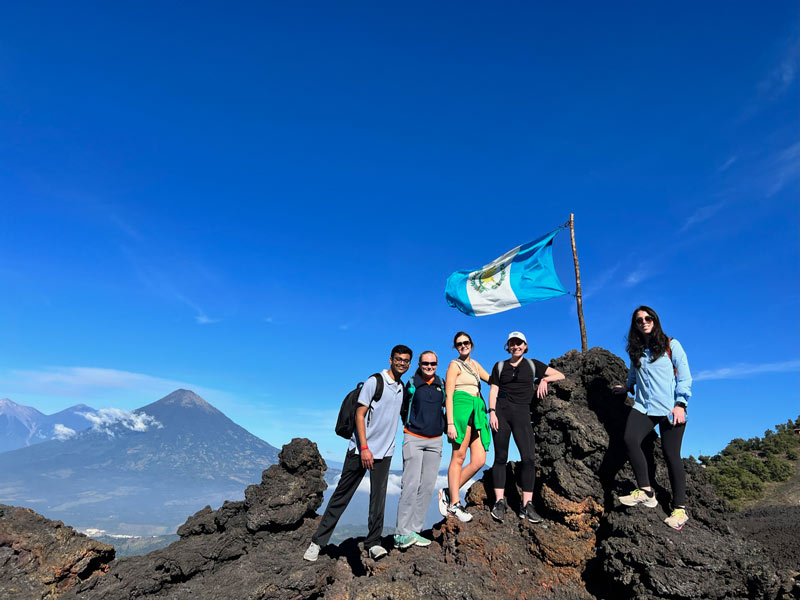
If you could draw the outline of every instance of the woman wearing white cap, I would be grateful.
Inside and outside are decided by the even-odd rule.
[[[535,478],[535,443],[530,414],[530,406],[535,394],[540,399],[546,396],[548,383],[566,378],[561,372],[535,359],[524,359],[524,354],[528,352],[526,337],[521,332],[515,331],[509,334],[505,348],[512,356],[508,359],[495,364],[490,377],[489,424],[494,433],[495,455],[492,473],[496,501],[490,515],[496,520],[502,522],[505,514],[506,504],[504,497],[509,441],[512,434],[520,454],[522,466],[521,470],[522,502],[518,517],[537,523],[543,521],[534,509],[532,500]]]

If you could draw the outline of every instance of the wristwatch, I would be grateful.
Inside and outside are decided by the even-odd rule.
[[[684,401],[676,401],[675,403],[675,407],[682,407],[685,411],[687,407],[687,403]]]

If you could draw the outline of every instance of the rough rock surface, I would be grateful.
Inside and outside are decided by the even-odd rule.
[[[713,494],[700,467],[687,460],[689,521],[679,533],[662,523],[669,509],[668,480],[660,448],[651,435],[654,479],[660,505],[655,509],[619,507],[616,499],[634,486],[620,438],[630,406],[610,393],[610,386],[625,380],[626,368],[621,359],[596,347],[583,355],[573,351],[550,363],[567,375],[567,380],[552,385],[550,394],[534,408],[538,466],[535,505],[547,521],[536,526],[509,514],[503,524],[493,522],[487,510],[493,501],[488,476],[469,490],[466,505],[475,518],[466,525],[451,519],[438,524],[428,533],[435,541],[430,547],[393,551],[378,563],[369,559],[357,539],[325,548],[315,564],[301,559],[320,517],[315,513],[322,501],[324,463],[312,441],[296,439],[282,449],[278,464],[264,472],[262,484],[248,488],[244,502],[228,502],[214,512],[209,507],[195,514],[179,529],[180,541],[147,555],[116,561],[107,575],[90,579],[65,594],[64,598],[116,600],[142,597],[184,599],[399,599],[428,597],[443,599],[549,598],[554,599],[627,598],[658,599],[697,598],[789,599],[798,589],[793,571],[774,561],[757,540],[746,540],[730,528],[725,505]],[[509,507],[516,510],[519,500],[515,465],[509,465]]]
[[[114,557],[114,547],[93,540],[58,521],[52,521],[26,508],[0,505],[0,598],[7,600],[48,599],[57,597],[80,582],[100,573],[105,573]]]

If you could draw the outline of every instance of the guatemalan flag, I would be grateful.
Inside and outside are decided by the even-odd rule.
[[[531,302],[544,300],[567,294],[555,271],[552,255],[552,243],[554,238],[563,228],[559,228],[536,240],[513,249],[480,269],[471,271],[463,270],[452,273],[447,279],[445,295],[449,305],[470,316],[481,316],[505,311]]]

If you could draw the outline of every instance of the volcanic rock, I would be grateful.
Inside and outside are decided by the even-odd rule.
[[[70,589],[80,582],[107,571],[109,564],[114,558],[114,547],[93,540],[58,521],[51,521],[26,508],[0,505],[0,596],[5,600],[51,599]]]
[[[489,472],[468,490],[466,505],[475,518],[466,525],[450,518],[423,533],[435,539],[431,547],[394,551],[378,562],[369,559],[360,540],[350,539],[339,545],[325,547],[316,563],[301,559],[320,518],[314,511],[321,507],[325,464],[312,441],[297,438],[283,448],[277,464],[264,471],[261,484],[248,488],[243,502],[227,502],[216,511],[206,506],[179,528],[180,541],[150,554],[116,561],[106,576],[89,579],[64,594],[64,598],[116,600],[141,597],[187,599],[405,599],[428,597],[448,600],[514,598],[586,599],[607,598],[677,599],[686,598],[784,600],[798,591],[796,574],[784,564],[776,563],[757,540],[745,539],[731,529],[728,509],[708,484],[703,470],[693,460],[686,461],[690,521],[678,532],[662,523],[670,508],[670,495],[664,458],[654,433],[646,441],[659,507],[620,507],[617,499],[635,486],[621,438],[632,399],[612,395],[610,386],[624,382],[628,370],[621,359],[602,349],[594,348],[585,353],[570,352],[550,363],[568,378],[553,384],[547,397],[535,404],[532,414],[537,442],[537,476],[533,502],[546,521],[536,526],[510,512],[519,508],[518,465],[508,465],[508,512],[504,523],[493,522],[488,511],[494,500]]]

